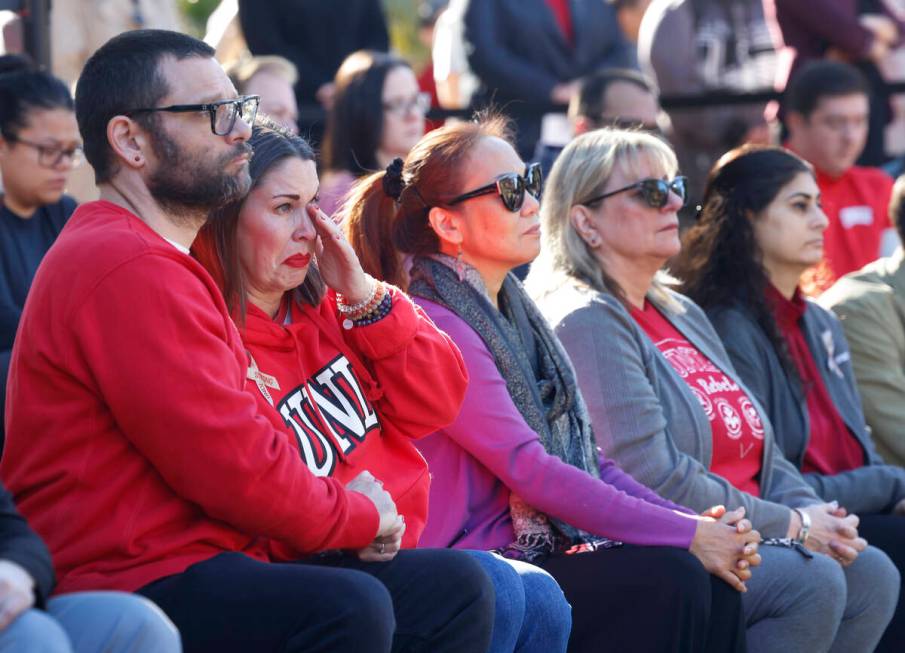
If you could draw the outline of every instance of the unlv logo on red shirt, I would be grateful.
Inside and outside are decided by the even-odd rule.
[[[296,434],[302,457],[313,473],[319,476],[328,476],[333,472],[339,452],[346,456],[373,431],[380,427],[377,415],[365,397],[346,357],[340,354],[310,379],[289,392],[277,405],[277,409],[287,425],[291,427]]]

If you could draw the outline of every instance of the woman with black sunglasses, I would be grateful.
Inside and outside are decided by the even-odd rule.
[[[546,242],[528,277],[528,287],[574,361],[579,386],[586,397],[598,445],[636,479],[667,498],[704,512],[712,505],[738,506],[766,540],[759,549],[764,562],[747,584],[748,591],[742,596],[749,651],[872,651],[891,616],[898,590],[898,574],[886,556],[858,537],[857,518],[818,497],[781,452],[766,412],[735,370],[719,338],[702,310],[686,297],[669,289],[670,280],[659,270],[680,250],[677,212],[686,200],[683,178],[674,178],[677,166],[674,153],[663,141],[645,134],[614,130],[602,130],[582,135],[566,147],[551,170],[541,220]]]
[[[750,566],[758,564],[757,535],[737,513],[731,525],[702,517],[647,490],[597,454],[584,401],[575,389],[574,372],[566,354],[510,270],[533,259],[540,249],[538,169],[523,163],[511,145],[504,122],[493,119],[444,127],[425,136],[406,157],[363,181],[352,194],[347,230],[368,272],[404,283],[417,303],[460,347],[470,380],[463,407],[453,424],[417,442],[432,472],[429,515],[421,545],[496,550],[512,560],[525,580],[526,625],[545,618],[545,603],[528,582],[535,564],[554,576],[571,604],[573,625],[568,650],[729,651],[744,648],[738,592],[750,575]],[[384,232],[365,233],[360,224],[383,224]]]

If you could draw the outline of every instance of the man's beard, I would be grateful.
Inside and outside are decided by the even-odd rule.
[[[155,201],[175,220],[201,228],[209,213],[245,196],[249,191],[251,183],[247,164],[232,174],[225,169],[238,157],[252,152],[251,146],[243,141],[213,162],[200,155],[190,156],[165,132],[159,130],[154,133],[153,147],[159,163],[157,168],[148,179],[148,188]]]

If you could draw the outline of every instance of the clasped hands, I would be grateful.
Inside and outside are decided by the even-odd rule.
[[[752,576],[751,568],[760,565],[761,559],[758,549],[761,536],[752,526],[751,522],[745,518],[745,508],[741,507],[728,512],[724,506],[717,505],[696,516],[697,526],[690,550],[709,572],[719,577],[740,592],[748,591],[744,583]]]
[[[799,509],[810,517],[811,525],[806,544],[807,548],[816,552],[828,555],[844,566],[850,565],[867,546],[867,541],[858,534],[859,517],[854,514],[848,514],[845,508],[834,502],[810,505]],[[801,528],[800,518],[793,510],[787,537],[796,538]]]

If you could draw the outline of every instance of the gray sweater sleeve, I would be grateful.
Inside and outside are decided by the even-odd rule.
[[[889,512],[898,500],[905,496],[905,470],[885,464],[871,464],[835,475],[812,473],[801,475],[794,464],[783,455],[781,446],[773,448],[776,454],[774,481],[770,490],[770,497],[788,503],[783,497],[795,488],[798,482],[795,477],[803,478],[819,497],[827,501],[837,500],[851,512],[870,514]],[[723,338],[727,352],[742,380],[767,412],[775,429],[793,429],[797,421],[776,414],[777,410],[770,397],[771,375],[784,373],[759,326],[738,310],[724,310],[713,315],[714,325]],[[867,442],[868,457],[876,461],[881,461],[868,437]],[[796,433],[796,440],[806,438],[806,434]],[[833,330],[838,342],[842,332]]]
[[[766,537],[786,536],[791,511],[785,506],[758,498],[738,490],[723,478],[708,471],[709,460],[702,460],[705,441],[708,453],[711,432],[693,432],[696,428],[693,420],[682,417],[689,410],[700,410],[699,405],[677,407],[678,418],[667,424],[662,402],[684,403],[685,397],[661,396],[664,385],[651,378],[652,345],[634,324],[629,314],[614,298],[597,296],[590,304],[570,313],[556,327],[556,332],[569,352],[591,415],[598,444],[604,452],[635,478],[671,501],[701,511],[718,504],[731,508],[743,506],[755,527]]]

